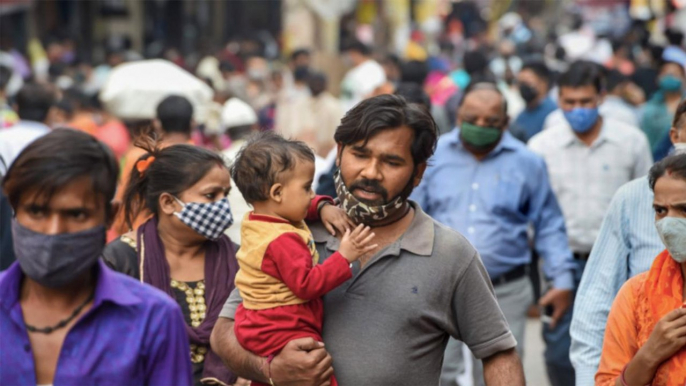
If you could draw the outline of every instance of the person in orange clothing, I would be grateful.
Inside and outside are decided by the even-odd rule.
[[[314,174],[314,152],[302,142],[287,140],[273,133],[266,132],[249,141],[239,154],[232,168],[232,177],[247,202],[254,206],[254,211],[245,215],[241,228],[241,247],[236,256],[240,267],[235,283],[244,301],[237,309],[235,319],[235,335],[243,348],[263,357],[273,358],[291,340],[309,337],[322,342],[323,304],[321,296],[352,278],[351,263],[377,247],[370,244],[374,235],[368,226],[360,225],[351,232],[347,226],[338,251],[322,264],[318,265],[319,258],[311,232],[303,219],[316,219],[318,211],[324,208],[341,211],[319,198],[313,203],[314,193],[311,188]],[[337,385],[336,379],[331,377],[331,386]],[[253,381],[252,385],[264,385]]]
[[[193,144],[191,137],[193,122],[193,106],[185,97],[172,95],[162,100],[157,107],[157,129],[155,133],[159,135],[159,149],[178,144]],[[115,196],[115,200],[121,201],[136,163],[147,152],[133,145],[122,158],[122,164],[119,188]],[[108,234],[109,241],[139,227],[151,217],[150,213],[146,211],[138,215],[132,224],[127,224],[124,214],[120,211],[117,215]]]
[[[686,153],[669,157],[654,165],[649,174],[650,185],[655,194],[653,204],[656,214],[656,228],[667,249],[657,256],[649,271],[638,275],[626,282],[616,297],[608,317],[600,366],[595,378],[597,386],[682,386],[686,384],[686,181]]]

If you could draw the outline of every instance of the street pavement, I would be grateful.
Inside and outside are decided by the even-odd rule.
[[[525,341],[524,367],[527,383],[525,384],[532,386],[550,386],[547,377],[545,369],[545,364],[543,354],[545,346],[541,334],[542,328],[540,320],[536,319],[528,319],[526,328]]]

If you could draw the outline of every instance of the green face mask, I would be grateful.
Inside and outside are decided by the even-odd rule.
[[[472,146],[477,147],[488,147],[496,143],[500,139],[502,132],[500,129],[491,127],[482,127],[467,122],[463,122],[460,127],[460,135],[463,141]]]

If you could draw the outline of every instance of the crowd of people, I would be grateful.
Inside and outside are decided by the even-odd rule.
[[[42,61],[32,62],[14,48],[0,53],[0,289],[0,367],[1,384],[300,385],[525,385],[521,357],[532,354],[524,344],[527,318],[542,319],[546,370],[551,385],[683,385],[686,381],[686,51],[683,31],[665,30],[665,44],[656,44],[643,23],[634,23],[625,36],[599,37],[577,19],[560,36],[544,36],[515,13],[501,19],[496,41],[449,27],[432,45],[415,33],[404,57],[386,54],[360,41],[345,42],[342,50],[347,69],[339,84],[330,84],[334,76],[313,64],[316,53],[302,48],[291,53],[283,65],[266,59],[259,46],[246,42],[194,60],[172,60],[211,88],[213,96],[203,107],[184,95],[165,95],[158,101],[153,118],[120,117],[98,94],[117,66],[144,59],[131,50],[109,49],[105,62],[95,67],[75,59],[73,42],[51,42]]]

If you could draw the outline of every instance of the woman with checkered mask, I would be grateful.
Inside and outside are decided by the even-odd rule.
[[[146,135],[136,145],[147,151],[136,163],[126,190],[123,204],[127,221],[131,224],[140,214],[150,218],[135,231],[125,234],[108,245],[103,252],[105,262],[114,269],[155,287],[166,293],[179,304],[185,320],[190,341],[190,355],[193,366],[194,384],[215,383],[227,385],[244,385],[221,361],[212,351],[208,340],[222,306],[234,287],[234,278],[238,268],[235,255],[238,248],[224,233],[233,221],[228,199],[231,182],[230,174],[221,157],[213,152],[191,145],[176,145],[159,149],[156,142]]]

